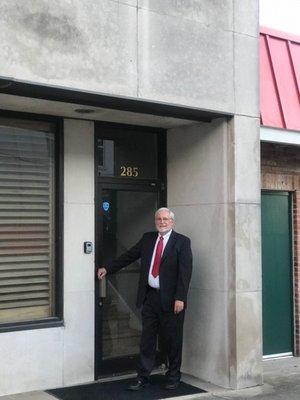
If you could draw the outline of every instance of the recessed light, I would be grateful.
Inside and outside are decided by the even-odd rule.
[[[90,114],[95,112],[95,110],[91,109],[86,109],[82,108],[82,110],[80,107],[79,109],[75,109],[74,111],[81,114]]]

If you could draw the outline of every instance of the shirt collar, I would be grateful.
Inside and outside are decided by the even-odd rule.
[[[169,232],[164,235],[162,235],[164,239],[169,239],[170,236],[173,230],[171,229]],[[158,238],[161,236],[158,232]]]

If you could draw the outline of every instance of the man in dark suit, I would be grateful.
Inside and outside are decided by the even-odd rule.
[[[178,387],[181,375],[180,371],[182,356],[183,325],[187,296],[192,270],[192,255],[190,243],[190,239],[178,233],[173,230],[174,220],[174,213],[167,208],[160,208],[155,214],[155,223],[157,231],[145,233],[139,242],[126,252],[106,266],[98,269],[97,275],[100,280],[108,273],[113,273],[141,258],[141,266],[136,305],[142,308],[142,332],[140,348],[140,359],[137,371],[137,380],[128,388],[132,390],[138,390],[148,385],[149,377],[154,366],[158,331],[162,331],[164,338],[169,365],[165,389],[174,389]]]

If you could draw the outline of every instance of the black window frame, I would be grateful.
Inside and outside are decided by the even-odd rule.
[[[6,110],[0,110],[0,117],[15,120],[22,120],[48,122],[54,124],[55,128],[54,136],[55,140],[55,152],[54,156],[55,168],[55,240],[55,295],[54,299],[55,305],[55,316],[42,319],[16,322],[0,323],[0,333],[25,330],[30,330],[46,328],[59,327],[64,325],[63,314],[63,233],[63,227],[64,217],[63,213],[64,197],[64,177],[63,173],[64,167],[64,132],[63,127],[64,119],[61,117],[57,117],[41,114],[35,114],[18,112]]]
[[[99,121],[95,121],[94,133],[95,135],[94,141],[95,157],[95,179],[104,182],[111,182],[123,184],[123,183],[146,184],[150,182],[154,182],[159,185],[164,192],[163,202],[167,202],[166,194],[167,177],[166,166],[167,140],[166,129],[160,128],[136,125]],[[99,162],[97,150],[97,138],[101,136],[106,139],[110,139],[113,138],[115,133],[120,136],[122,135],[121,131],[124,131],[128,134],[138,132],[142,135],[144,133],[157,134],[157,153],[158,157],[157,164],[157,176],[154,178],[140,178],[138,179],[130,177],[111,176],[99,175],[97,168]],[[101,134],[103,130],[105,133]]]

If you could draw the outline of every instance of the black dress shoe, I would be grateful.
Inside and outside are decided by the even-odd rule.
[[[164,388],[168,390],[172,390],[177,389],[180,383],[180,381],[168,381],[164,387]]]
[[[150,383],[139,378],[135,380],[135,382],[129,385],[127,389],[133,391],[137,391],[148,386],[149,384]]]

